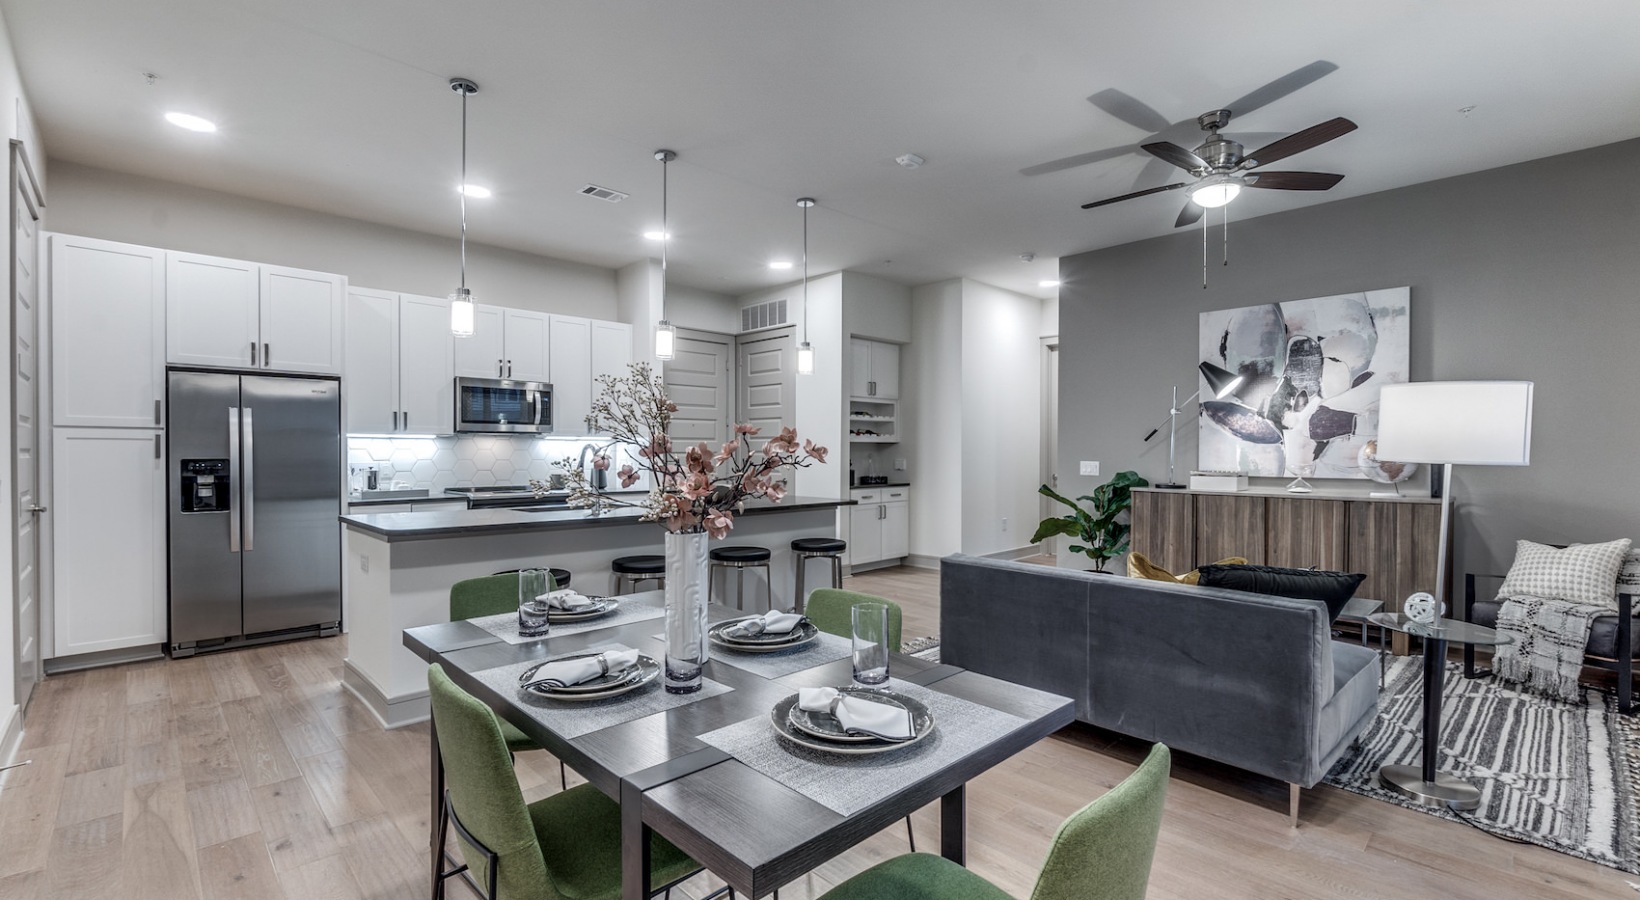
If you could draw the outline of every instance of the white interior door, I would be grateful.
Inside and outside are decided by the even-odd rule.
[[[731,370],[733,358],[733,338],[727,335],[679,328],[676,337],[674,359],[664,362],[663,377],[668,397],[680,407],[672,420],[670,434],[678,443],[723,442],[729,439],[731,398]]]
[[[13,290],[12,333],[14,346],[12,380],[13,512],[15,516],[13,559],[14,600],[15,702],[24,714],[41,672],[40,609],[40,514],[46,511],[39,503],[38,477],[39,401],[37,370],[39,276],[39,219],[42,200],[22,144],[13,141],[11,159],[11,202],[13,225],[11,268]]]
[[[736,421],[760,427],[765,438],[778,433],[783,424],[795,421],[795,344],[793,331],[790,327],[739,337],[739,382]]]

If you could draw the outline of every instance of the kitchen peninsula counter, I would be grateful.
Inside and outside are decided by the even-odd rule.
[[[639,510],[617,509],[593,516],[584,510],[560,508],[537,512],[506,508],[346,514],[339,517],[344,529],[344,618],[349,641],[342,682],[390,729],[426,719],[428,714],[425,662],[401,645],[403,629],[449,621],[449,591],[456,582],[525,567],[556,567],[571,571],[571,587],[585,594],[608,595],[613,591],[612,561],[620,556],[664,554],[664,528],[657,523],[639,521]],[[790,541],[806,537],[839,537],[852,500],[789,496],[779,503],[749,501],[726,539],[713,544],[767,547],[771,554],[768,582],[776,608],[793,606],[794,574]],[[747,611],[764,611],[765,581],[761,570],[743,570]],[[734,606],[736,574],[718,578],[713,600]],[[823,567],[817,567],[808,587],[825,586]]]

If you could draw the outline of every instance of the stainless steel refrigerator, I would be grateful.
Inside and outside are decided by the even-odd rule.
[[[340,387],[336,380],[175,370],[168,372],[170,650],[175,657],[244,644],[337,633],[341,617],[340,531],[341,473]]]

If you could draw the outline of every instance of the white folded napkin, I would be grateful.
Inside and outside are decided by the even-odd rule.
[[[812,712],[832,712],[842,726],[849,731],[857,729],[891,738],[907,739],[913,736],[911,715],[900,706],[875,702],[841,694],[836,688],[800,688],[798,704],[801,709]],[[831,705],[841,697],[834,712]]]
[[[574,612],[589,608],[594,605],[594,601],[587,597],[571,589],[560,589],[538,596],[536,600],[544,600],[550,608]]]
[[[745,620],[726,630],[735,636],[753,636],[761,634],[785,634],[791,632],[806,617],[795,613],[786,613],[775,610],[771,610],[762,616]]]
[[[530,678],[531,682],[553,681],[566,686],[582,683],[602,675],[605,670],[601,660],[606,664],[608,673],[616,673],[636,665],[639,655],[637,650],[609,651],[595,656],[561,660],[545,664],[535,671]]]

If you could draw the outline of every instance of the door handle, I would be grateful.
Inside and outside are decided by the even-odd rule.
[[[154,402],[154,424],[157,426],[162,425],[162,401],[157,398]]]
[[[250,343],[251,353],[251,366],[255,367],[259,366],[258,355],[258,347],[257,342],[253,341]]]
[[[393,421],[392,430],[397,431],[399,427],[399,412],[395,410],[392,413],[392,423]]]
[[[154,434],[154,458],[158,460],[162,459],[162,435],[158,434]]]
[[[513,366],[511,361],[507,359],[506,364],[506,377],[510,379],[512,376],[512,370]]]
[[[498,358],[497,363],[498,378],[505,377],[505,367],[504,360]]]
[[[407,410],[402,413],[403,425],[403,430],[408,432],[409,428],[409,415]]]
[[[245,551],[254,550],[254,438],[252,408],[246,407],[242,409],[243,432],[243,470],[241,474],[243,519],[243,546]]]
[[[229,453],[229,472],[231,478],[240,479],[241,457],[240,408],[230,407],[228,411]],[[237,509],[230,509],[229,524],[229,536],[230,552],[241,552],[241,511]],[[239,490],[244,491],[242,482]],[[233,496],[230,491],[230,503]]]
[[[269,343],[263,342],[263,366],[271,366],[271,351]]]
[[[35,505],[27,508],[26,511],[35,514],[44,513],[48,511],[47,507]]]

